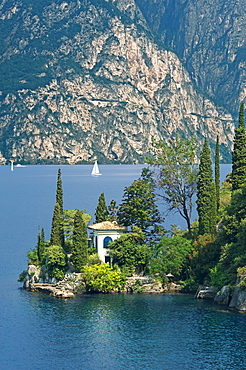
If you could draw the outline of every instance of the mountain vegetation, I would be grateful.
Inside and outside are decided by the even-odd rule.
[[[97,157],[101,163],[143,163],[151,145],[152,137],[165,142],[178,134],[189,139],[193,135],[202,146],[204,136],[208,141],[213,154],[215,149],[217,134],[220,138],[220,155],[224,162],[230,162],[234,128],[234,119],[230,108],[244,99],[243,73],[244,69],[244,29],[241,25],[244,5],[240,8],[237,1],[221,12],[223,0],[218,0],[212,5],[202,0],[198,2],[176,0],[171,2],[166,0],[151,1],[123,0],[87,0],[62,2],[57,0],[22,1],[8,0],[0,9],[0,150],[0,161],[12,160],[16,162],[33,164],[56,163],[90,163]],[[230,16],[235,7],[238,17]]]
[[[246,48],[245,42],[246,38],[245,21],[246,5],[243,0],[236,0],[232,3],[224,0],[214,0],[212,4],[205,0],[189,0],[185,1],[181,0],[135,0],[146,20],[154,36],[161,44],[175,52],[182,61],[190,76],[195,85],[217,104],[222,105],[228,109],[236,120],[238,111],[237,108],[240,103],[245,100],[245,82]]]

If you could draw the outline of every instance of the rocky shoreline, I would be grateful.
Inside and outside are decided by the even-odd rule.
[[[229,309],[235,310],[239,312],[246,313],[246,291],[240,285],[240,279],[238,279],[236,283],[235,287],[231,288],[229,285],[223,286],[218,292],[214,287],[208,286],[199,286],[197,291],[195,297],[199,299],[210,299],[214,300],[214,302],[228,306]]]
[[[24,279],[23,280],[23,288],[30,291],[40,291],[58,298],[73,298],[77,294],[81,294],[86,293],[86,289],[82,279],[82,274],[68,271],[65,277],[62,281],[58,281],[54,278],[50,278],[48,275],[40,279],[40,269],[33,265],[29,265]],[[246,291],[240,287],[240,279],[238,279],[234,288],[225,285],[219,292],[213,287],[204,285],[200,285],[194,297],[198,299],[207,299],[214,300],[214,302],[228,306],[229,309],[233,309],[237,311],[246,313]],[[127,279],[124,291],[126,293],[142,293],[149,294],[172,293],[180,293],[181,285],[171,282],[162,287],[161,283],[150,276],[132,276]]]
[[[82,279],[82,274],[68,271],[62,281],[58,281],[54,278],[51,278],[47,275],[40,279],[40,269],[34,265],[29,265],[23,280],[23,288],[30,291],[40,291],[58,298],[73,298],[77,294],[81,294],[86,293],[86,289]],[[172,292],[176,293],[180,291],[180,285],[170,282],[163,287],[160,282],[149,276],[132,276],[127,279],[124,291],[121,292],[132,293],[146,293],[152,294]]]

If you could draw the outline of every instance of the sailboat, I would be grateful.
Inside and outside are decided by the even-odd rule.
[[[99,170],[98,163],[97,165],[97,160],[96,160],[93,167],[91,174],[91,175],[96,177],[97,176],[102,175]]]

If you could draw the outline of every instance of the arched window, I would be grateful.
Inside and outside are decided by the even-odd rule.
[[[105,248],[109,248],[108,244],[112,241],[112,238],[110,237],[106,237],[104,238],[103,247]]]

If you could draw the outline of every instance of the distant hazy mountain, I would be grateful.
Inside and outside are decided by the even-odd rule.
[[[152,137],[166,139],[178,133],[187,136],[194,134],[201,143],[206,135],[213,149],[218,134],[221,142],[221,153],[224,161],[229,158],[233,140],[234,122],[231,115],[222,105],[216,104],[205,95],[197,91],[194,81],[205,89],[192,72],[191,77],[178,57],[172,52],[165,49],[158,39],[169,45],[168,31],[161,33],[161,28],[164,2],[172,8],[168,1],[154,1],[151,8],[152,0],[142,0],[141,12],[134,0],[83,0],[79,1],[25,0],[9,0],[0,3],[0,91],[0,151],[5,158],[30,163],[81,163],[91,161],[96,157],[102,162],[112,163],[119,162],[137,163],[142,162],[148,151]],[[188,2],[171,0],[176,4],[183,4],[184,9]],[[178,45],[174,30],[173,37],[173,48]],[[204,77],[205,73],[211,73],[205,69],[200,78],[207,81],[209,77]],[[187,56],[184,62],[187,68],[192,58]],[[198,58],[196,63],[198,72],[202,69]],[[237,110],[239,102],[234,97]],[[173,20],[177,22],[179,18],[178,14]],[[181,32],[182,21],[177,31]],[[158,21],[160,26],[153,24]]]

